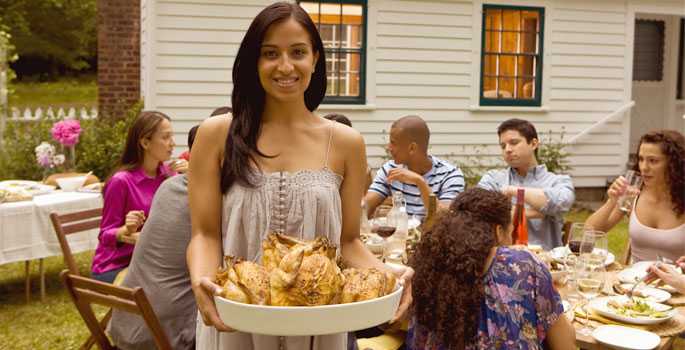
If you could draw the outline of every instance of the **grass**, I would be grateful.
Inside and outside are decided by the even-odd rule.
[[[97,84],[94,76],[86,76],[77,78],[66,78],[52,82],[16,82],[10,85],[10,89],[15,91],[9,97],[9,103],[10,107],[16,107],[21,109],[42,107],[45,108],[49,106],[56,107],[80,107],[84,106],[89,108],[97,105]]]
[[[59,279],[59,273],[65,266],[61,256],[45,258],[47,293],[46,302],[39,300],[37,262],[32,262],[32,300],[26,304],[24,297],[24,262],[0,265],[0,335],[0,350],[17,349],[77,349],[85,340],[89,334],[80,316],[77,312]],[[627,222],[623,221],[610,232],[609,248],[618,257],[622,256],[627,238]],[[81,272],[89,271],[93,252],[87,252],[74,255]],[[573,211],[566,216],[568,221],[583,221],[591,214],[586,211]],[[104,309],[96,309],[100,317],[104,314]]]

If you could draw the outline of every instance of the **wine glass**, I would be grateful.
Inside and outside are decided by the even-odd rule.
[[[595,230],[585,230],[580,247],[580,251],[579,253],[581,258],[591,264],[593,264],[598,267],[600,266],[604,266],[608,255],[608,241],[606,232]]]
[[[578,259],[577,259],[580,254],[580,249],[582,242],[584,233],[586,229],[584,223],[573,223],[570,229],[569,234],[569,238],[567,243],[567,247],[563,261],[566,269],[568,272],[568,276],[567,281],[571,283],[575,282],[575,265]]]
[[[372,232],[375,233],[383,239],[383,252],[381,258],[382,261],[385,261],[387,257],[389,249],[388,248],[388,238],[394,234],[397,229],[398,224],[396,219],[392,213],[388,213],[387,217],[378,217],[374,219],[374,224],[372,228]]]
[[[588,336],[592,333],[592,331],[588,324],[589,320],[589,314],[590,310],[589,306],[590,300],[600,295],[606,281],[606,271],[603,264],[599,267],[588,259],[581,257],[576,264],[576,290],[586,301],[584,304],[585,323],[583,327],[580,331],[581,334]]]

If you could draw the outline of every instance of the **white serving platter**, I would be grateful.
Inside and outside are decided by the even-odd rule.
[[[593,338],[599,342],[612,348],[622,350],[651,350],[657,347],[660,343],[660,337],[655,333],[634,328],[616,325],[602,325],[594,330],[592,334]]]
[[[617,296],[612,296],[595,298],[589,302],[590,307],[601,315],[607,317],[627,323],[644,325],[657,324],[671,319],[675,314],[675,310],[670,306],[645,300],[645,302],[658,311],[664,311],[668,316],[659,318],[635,317],[631,317],[617,313],[607,305],[608,301],[615,299],[620,302],[624,302],[628,300],[628,297],[621,295]]]

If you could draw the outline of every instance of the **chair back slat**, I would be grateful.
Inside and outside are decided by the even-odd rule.
[[[66,224],[67,223],[84,220],[89,218],[98,217],[102,216],[102,208],[97,208],[93,209],[84,210],[76,212],[59,215],[61,222]]]
[[[101,221],[102,219],[98,218],[87,221],[80,222],[73,224],[63,225],[63,233],[66,235],[76,233],[93,229],[99,229]]]
[[[101,349],[115,349],[108,339],[104,334],[104,326],[99,323],[93,312],[91,304],[98,304],[140,315],[144,320],[152,335],[158,349],[165,350],[171,350],[171,346],[165,333],[151,305],[142,288],[138,287],[134,289],[116,286],[70,273],[69,270],[62,270],[60,276],[78,310],[92,334],[95,341]]]
[[[66,237],[67,235],[85,231],[98,228],[101,220],[102,208],[96,208],[63,214],[61,215],[55,212],[50,213],[50,219],[59,243],[65,263],[71,274],[80,274]]]
[[[109,295],[105,295],[85,289],[79,288],[74,288],[75,292],[81,299],[90,304],[93,304],[109,306],[113,308],[119,309],[135,314],[142,315],[142,311],[138,307],[135,302],[123,299],[118,298],[114,296]]]

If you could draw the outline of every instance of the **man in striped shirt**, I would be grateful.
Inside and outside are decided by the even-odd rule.
[[[425,121],[420,116],[405,116],[394,122],[391,127],[389,143],[387,149],[393,159],[385,163],[379,170],[365,197],[369,216],[373,215],[378,206],[395,191],[401,191],[406,201],[408,215],[414,215],[422,220],[425,216],[430,194],[434,192],[439,202],[439,207],[447,207],[454,198],[466,188],[463,174],[458,168],[443,160],[428,154],[430,132]]]

